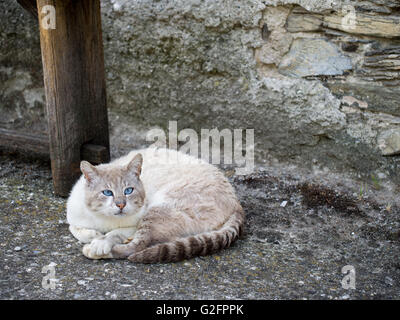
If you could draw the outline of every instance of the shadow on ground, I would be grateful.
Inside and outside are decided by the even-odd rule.
[[[400,299],[400,208],[395,204],[380,201],[340,184],[328,183],[321,184],[297,175],[274,173],[262,168],[248,176],[233,176],[230,170],[224,171],[234,185],[247,216],[245,237],[230,248],[217,254],[176,263],[147,265],[133,264],[127,261],[94,261],[86,259],[80,252],[81,246],[70,234],[66,223],[65,206],[66,200],[53,195],[50,169],[47,162],[1,153],[0,161],[0,299],[305,299]],[[355,289],[343,289],[341,282],[345,275],[341,271],[346,264],[355,267]],[[44,289],[42,268],[52,263],[55,267],[55,289]]]

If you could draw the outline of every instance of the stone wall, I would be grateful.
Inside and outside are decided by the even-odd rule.
[[[169,120],[178,120],[178,128],[254,128],[257,160],[262,163],[271,159],[350,172],[368,177],[390,178],[399,182],[400,126],[399,84],[400,56],[400,2],[391,0],[348,1],[290,0],[173,0],[103,0],[102,6],[108,101],[111,117],[121,117],[128,128],[160,126],[166,129]],[[11,0],[0,3],[0,126],[45,130],[40,52],[37,23]],[[118,122],[112,122],[113,132],[120,132]]]

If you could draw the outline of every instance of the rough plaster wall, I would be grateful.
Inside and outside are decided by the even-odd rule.
[[[125,135],[135,126],[150,128],[155,125],[167,128],[169,120],[178,120],[178,128],[255,128],[256,155],[259,162],[272,158],[280,160],[355,172],[367,176],[389,176],[398,181],[397,169],[399,161],[396,155],[400,150],[400,113],[398,88],[400,57],[399,30],[400,6],[396,1],[384,0],[358,1],[327,1],[193,0],[147,0],[127,1],[101,1],[102,7],[108,102],[112,118],[120,117],[126,125]],[[39,131],[45,129],[43,118],[43,95],[37,23],[11,0],[0,4],[0,92],[1,126],[22,128],[29,126]],[[353,4],[359,21],[354,30],[344,29],[341,23],[345,4]],[[120,132],[118,122],[113,121],[113,132]]]

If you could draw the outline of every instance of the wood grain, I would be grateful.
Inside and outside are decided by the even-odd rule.
[[[93,164],[98,164],[103,163],[105,159],[109,157],[109,151],[106,147],[98,145],[96,145],[88,143],[89,144],[86,144],[82,145],[81,154],[81,160],[86,160]]]
[[[28,152],[34,155],[49,157],[50,155],[49,140],[46,135],[34,135],[13,130],[4,129],[0,128],[0,149],[4,149],[26,153]],[[103,146],[88,143],[81,146],[81,160],[86,160],[93,164],[101,164],[108,155],[108,149]]]
[[[40,37],[43,65],[47,112],[49,127],[49,145],[54,187],[56,195],[67,196],[73,184],[80,174],[79,166],[81,158],[80,152],[83,144],[88,143],[103,146],[107,151],[102,153],[101,162],[109,162],[109,138],[104,71],[103,50],[101,30],[100,0],[84,0],[80,1],[64,0],[37,0],[37,7],[39,14]],[[47,29],[42,26],[42,20],[46,17],[40,13],[43,5],[54,5],[56,14],[56,29]]]
[[[0,147],[5,148],[9,150],[27,152],[32,152],[36,154],[45,156],[49,155],[49,144],[47,136],[37,135],[33,135],[5,129],[0,129]]]

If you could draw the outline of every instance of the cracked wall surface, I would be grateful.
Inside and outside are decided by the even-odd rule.
[[[139,126],[149,129],[156,125],[167,129],[169,120],[177,120],[179,129],[192,128],[198,131],[202,128],[254,128],[256,160],[261,163],[272,159],[351,172],[358,175],[387,177],[399,182],[400,126],[400,98],[398,86],[400,78],[400,2],[388,0],[353,1],[286,0],[279,1],[243,0],[221,0],[131,1],[107,0],[101,2],[108,102],[111,115],[123,118],[128,124],[126,131]],[[0,4],[0,119],[0,127],[46,132],[42,73],[37,22],[25,12],[14,1],[8,0]],[[118,122],[114,122],[112,132],[118,132]]]

